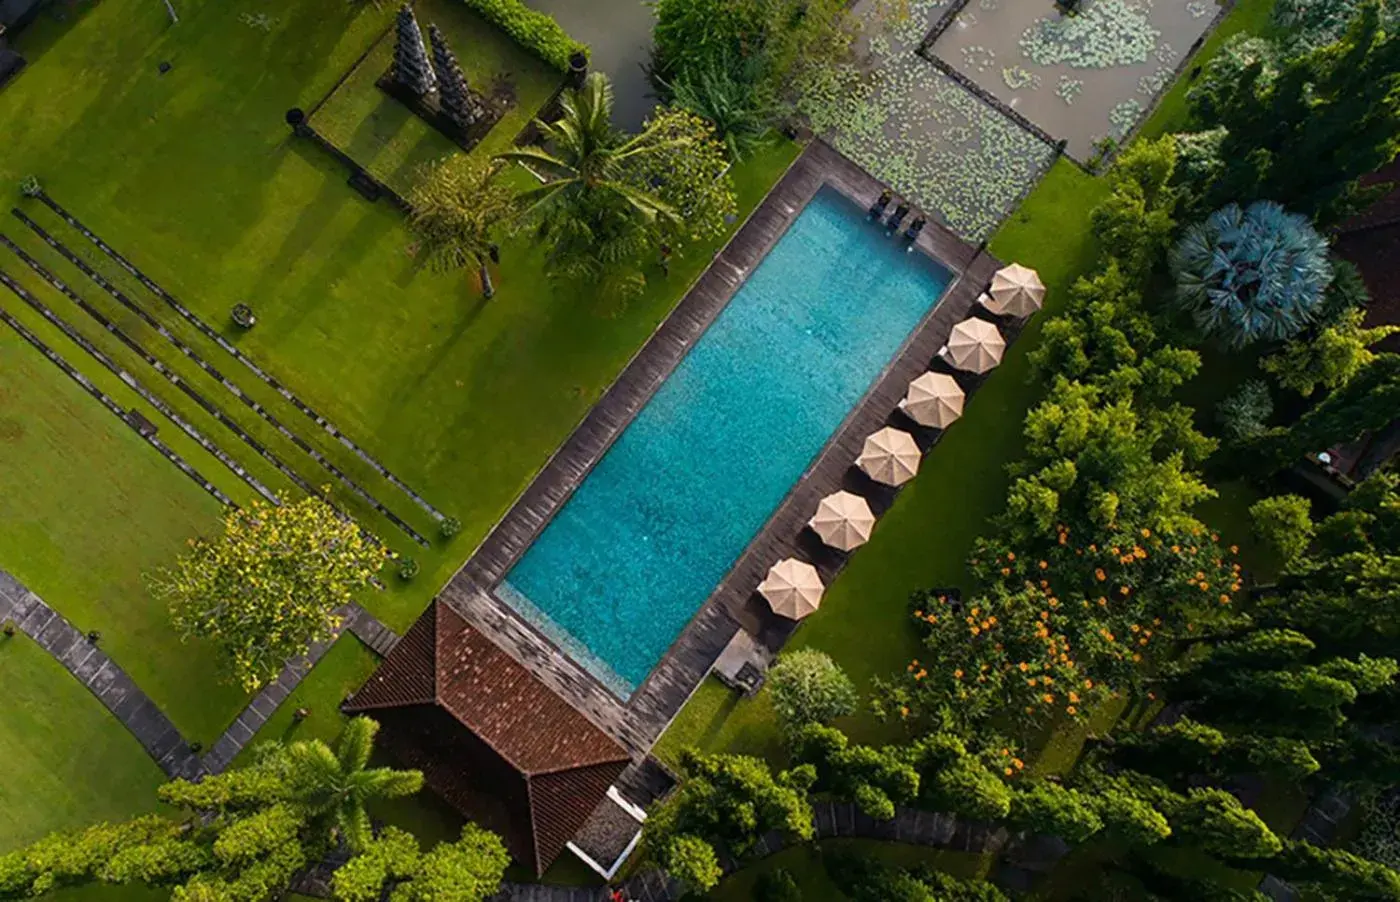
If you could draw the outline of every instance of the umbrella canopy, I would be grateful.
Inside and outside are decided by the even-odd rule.
[[[898,406],[912,419],[924,426],[945,428],[961,416],[965,397],[957,382],[949,375],[942,373],[926,372],[911,382],[905,397]]]
[[[812,565],[793,558],[786,558],[774,565],[758,588],[775,614],[794,620],[800,620],[818,609],[824,588],[819,575]]]
[[[983,373],[995,367],[1001,360],[1006,343],[995,326],[981,319],[970,318],[959,323],[952,329],[947,345],[947,354],[953,365],[964,370],[976,373]]]
[[[913,438],[909,433],[890,427],[885,427],[867,438],[856,464],[872,479],[891,486],[899,486],[913,478],[920,464],[921,454]]]
[[[868,541],[876,519],[864,498],[846,491],[839,491],[822,499],[809,524],[826,545],[841,551],[850,551]]]
[[[1036,271],[1017,263],[1013,263],[996,272],[991,283],[989,300],[983,303],[986,308],[997,314],[1024,317],[1031,315],[1042,306],[1045,293],[1045,288]]]

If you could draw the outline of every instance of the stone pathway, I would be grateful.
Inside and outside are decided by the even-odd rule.
[[[1326,847],[1332,844],[1341,823],[1350,813],[1353,802],[1340,788],[1334,786],[1327,789],[1313,800],[1297,826],[1290,835],[1290,839],[1306,841],[1318,847]],[[1259,890],[1276,902],[1296,902],[1300,897],[1298,890],[1288,883],[1271,874],[1266,874],[1259,885]]]
[[[174,725],[117,664],[75,627],[6,572],[0,570],[0,621],[13,620],[18,628],[47,651],[97,697],[103,704],[137,739],[168,776],[197,779],[207,774],[204,766]]]
[[[305,657],[288,663],[276,680],[261,691],[244,709],[203,758],[203,767],[210,773],[218,774],[226,769],[303,679],[314,667],[339,637],[339,633],[331,641],[314,645]],[[386,656],[400,637],[356,603],[338,611],[342,619],[342,630],[348,630],[378,654]]]

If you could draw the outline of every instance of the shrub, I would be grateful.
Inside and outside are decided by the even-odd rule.
[[[786,870],[780,868],[761,875],[755,887],[754,898],[759,902],[801,902],[802,894],[793,876]]]
[[[1032,832],[1056,836],[1075,844],[1082,842],[1099,831],[1104,826],[1091,797],[1053,782],[1040,782],[1027,788],[1019,789],[1013,793],[1008,819],[1015,827]]]
[[[400,579],[407,581],[411,580],[417,576],[420,570],[420,566],[414,558],[410,557],[404,557],[399,561],[398,572]]]
[[[465,0],[467,6],[504,31],[514,40],[555,68],[567,72],[570,66],[570,57],[576,53],[589,54],[589,47],[570,37],[552,16],[529,8],[518,0]]]
[[[31,174],[24,176],[20,183],[20,190],[23,195],[27,197],[39,197],[43,192],[42,187],[37,177]]]
[[[1171,267],[1176,283],[1175,301],[1180,308],[1191,314],[1201,331],[1238,348],[1261,340],[1278,341],[1294,336],[1314,319],[1325,289],[1332,278],[1327,243],[1303,215],[1288,212],[1275,202],[1261,201],[1244,208],[1230,203],[1186,230],[1171,255]]]
[[[1238,441],[1258,435],[1265,431],[1267,422],[1273,413],[1273,402],[1267,385],[1261,380],[1248,380],[1235,392],[1221,401],[1217,408],[1217,419],[1226,438],[1233,441]]]
[[[769,687],[774,708],[784,729],[791,733],[808,723],[826,723],[854,712],[858,698],[853,682],[828,655],[818,650],[805,648],[782,654],[769,674]]]
[[[1291,562],[1306,552],[1312,539],[1314,528],[1309,500],[1300,496],[1288,494],[1263,499],[1251,506],[1249,510],[1255,535],[1275,552],[1283,563]]]
[[[448,517],[441,521],[439,528],[440,535],[444,539],[451,539],[460,533],[462,528],[461,521],[455,517]]]

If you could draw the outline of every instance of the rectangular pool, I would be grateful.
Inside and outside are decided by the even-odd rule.
[[[710,326],[505,577],[496,593],[620,696],[629,697],[665,653],[945,289],[951,273],[921,253],[905,253],[903,241],[888,238],[853,203],[830,188],[823,188],[799,215]]]

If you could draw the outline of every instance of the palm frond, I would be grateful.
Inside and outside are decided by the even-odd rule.
[[[374,740],[379,730],[379,724],[371,718],[361,716],[351,719],[346,725],[338,741],[336,754],[341,770],[345,773],[353,773],[365,769],[373,749]]]

